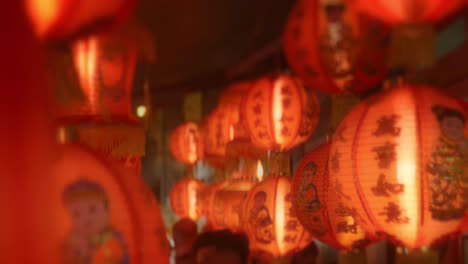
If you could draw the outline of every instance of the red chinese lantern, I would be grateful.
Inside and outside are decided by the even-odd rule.
[[[203,147],[199,129],[198,125],[192,122],[187,122],[181,125],[180,125],[173,130],[170,136],[170,150],[175,159],[180,162],[187,164],[192,165],[203,158]]]
[[[249,238],[251,249],[254,251],[266,251],[276,257],[286,255],[297,251],[310,243],[312,238],[298,220],[292,203],[293,199],[291,191],[291,183],[289,177],[269,177],[252,188],[245,199],[243,208],[244,228]]]
[[[291,13],[284,34],[284,47],[286,58],[293,71],[311,87],[327,93],[362,92],[377,85],[385,77],[386,45],[387,29],[381,24],[376,21],[358,15],[354,6],[345,4],[343,0],[299,0]]]
[[[216,193],[228,183],[225,181],[220,181],[205,188],[201,195],[203,202],[201,203],[203,207],[203,213],[207,220],[207,224],[212,230],[218,229],[217,227],[221,226],[222,219],[221,218],[223,209],[218,206],[218,202],[216,199]]]
[[[304,88],[299,80],[288,75],[282,74],[262,78],[256,81],[245,97],[242,107],[246,125],[253,143],[260,147],[267,149],[286,150],[304,142],[308,139],[316,127],[318,122],[319,114],[319,104],[315,95],[309,90]]]
[[[107,27],[126,18],[131,12],[136,4],[137,0],[105,0],[101,1],[79,0],[26,0],[26,7],[32,21],[37,34],[44,39],[52,39],[65,38],[100,28]]]
[[[226,147],[228,143],[231,139],[231,134],[232,132],[230,124],[230,119],[228,113],[217,108],[210,113],[206,118],[202,127],[203,138],[204,144],[204,157],[209,161],[211,165],[218,167],[223,167],[226,154]]]
[[[355,7],[364,12],[376,17],[389,24],[403,24],[427,22],[433,22],[442,19],[462,6],[465,1],[461,0],[453,0],[449,1],[439,0],[353,0],[352,3]]]
[[[200,202],[200,198],[204,188],[205,188],[205,184],[201,180],[195,179],[191,177],[187,177],[178,181],[172,188],[170,192],[170,204],[172,209],[175,214],[181,218],[189,218],[195,221],[203,215],[203,208]]]
[[[330,148],[330,144],[326,144],[307,154],[302,160],[295,174],[292,185],[293,203],[299,220],[303,225],[315,238],[340,249],[348,250],[361,248],[367,245],[369,241],[366,237],[366,233],[359,225],[352,210],[344,206],[342,199],[339,195],[342,190],[340,185],[336,185],[336,178],[331,178],[328,173],[328,160]]]
[[[361,103],[346,116],[336,131],[330,152],[329,166],[331,177],[336,178],[337,184],[343,186],[340,196],[345,206],[354,211],[360,225],[368,232],[386,236],[398,244],[414,249],[430,245],[445,238],[456,231],[468,206],[467,154],[468,150],[466,115],[457,101],[430,87],[424,86],[400,85],[395,88],[381,93]]]
[[[49,205],[54,209],[56,219],[55,224],[60,233],[59,237],[48,237],[57,245],[61,245],[60,250],[62,262],[67,263],[90,260],[94,263],[107,263],[112,260],[121,263],[131,262],[140,263],[142,259],[141,250],[142,238],[145,234],[141,232],[137,211],[130,192],[115,171],[97,156],[81,147],[72,145],[63,145],[55,162],[53,172],[56,188],[52,192],[56,202]],[[92,249],[88,245],[93,245]],[[75,252],[80,252],[79,256]]]

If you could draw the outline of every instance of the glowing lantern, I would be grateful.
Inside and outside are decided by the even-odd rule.
[[[201,195],[203,202],[201,203],[203,207],[203,213],[206,218],[207,222],[211,229],[217,229],[217,227],[222,226],[222,218],[221,218],[223,209],[218,206],[218,202],[216,199],[216,193],[228,183],[225,181],[220,181],[205,188]]]
[[[233,140],[241,138],[244,139],[250,138],[246,130],[243,122],[243,118],[241,108],[242,101],[245,96],[249,90],[252,86],[252,82],[241,82],[230,86],[225,88],[222,92],[220,96],[218,106],[220,110],[224,112],[229,116],[230,136],[230,140]]]
[[[329,169],[331,176],[338,184],[343,186],[340,196],[345,206],[354,212],[360,225],[368,232],[386,236],[398,244],[411,248],[419,248],[430,245],[445,238],[456,231],[468,206],[467,188],[468,181],[466,171],[468,147],[466,117],[458,103],[453,99],[430,87],[420,86],[399,85],[395,88],[381,93],[361,103],[346,116],[336,131],[330,152]]]
[[[464,4],[464,0],[453,0],[449,1],[441,0],[353,0],[352,4],[356,6],[359,10],[376,17],[389,24],[406,24],[410,23],[433,22],[442,19],[459,8]]]
[[[327,93],[356,92],[362,92],[378,84],[385,76],[386,39],[387,31],[383,26],[375,21],[359,16],[353,6],[344,4],[342,0],[300,0],[292,11],[284,33],[284,47],[286,57],[293,71],[305,81],[309,86]]]
[[[219,109],[215,109],[205,120],[202,129],[204,145],[204,157],[213,165],[217,167],[223,167],[226,154],[226,147],[230,139],[231,130],[229,117],[226,112],[222,111]]]
[[[283,256],[298,251],[312,241],[310,235],[300,223],[296,216],[292,203],[291,184],[289,177],[269,177],[252,188],[245,199],[243,208],[244,228],[248,235],[251,247],[254,251],[258,250],[268,252],[274,256]]]
[[[175,159],[183,163],[187,164],[192,165],[203,158],[203,154],[202,139],[201,139],[198,125],[192,122],[187,122],[181,125],[180,125],[173,130],[170,136],[170,150]]]
[[[245,97],[242,110],[244,115],[247,128],[254,144],[265,149],[271,149],[284,150],[289,149],[307,140],[317,126],[319,115],[319,105],[316,96],[309,90],[303,87],[299,80],[287,75],[277,75],[262,78],[256,81]]]
[[[71,145],[64,145],[61,149],[53,167],[54,183],[57,188],[53,190],[52,194],[55,198],[55,203],[48,205],[54,209],[56,219],[55,224],[60,233],[60,237],[48,237],[57,245],[62,245],[60,252],[64,263],[71,263],[88,259],[95,263],[107,263],[112,260],[121,263],[131,262],[140,263],[141,259],[141,237],[144,235],[139,228],[140,224],[129,190],[125,188],[125,185],[113,170],[92,153],[80,147]],[[94,245],[88,250],[83,250],[83,245]],[[77,257],[76,252],[83,253]],[[76,243],[79,241],[84,244]]]
[[[50,39],[64,38],[79,34],[99,28],[107,27],[126,18],[131,12],[136,3],[136,0],[104,0],[100,1],[82,0],[27,0],[26,3],[27,10],[35,27],[36,32],[41,38]]]
[[[181,218],[189,218],[195,221],[203,215],[203,208],[199,200],[205,186],[203,182],[197,179],[191,177],[187,177],[183,179],[178,181],[172,188],[170,192],[170,204],[172,209],[175,214]]]
[[[340,249],[358,249],[367,245],[369,241],[366,237],[365,231],[358,225],[353,212],[344,206],[339,194],[341,186],[336,185],[336,179],[329,176],[328,171],[328,161],[330,145],[326,144],[318,148],[304,157],[299,166],[294,177],[292,185],[293,203],[299,220],[303,225],[315,238]]]

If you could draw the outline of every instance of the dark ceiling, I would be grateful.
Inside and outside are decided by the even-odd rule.
[[[206,89],[210,86],[216,86],[223,82],[241,77],[241,72],[235,71],[235,67],[247,60],[253,54],[258,54],[258,51],[270,46],[270,51],[280,50],[280,40],[284,23],[295,0],[200,0],[196,1],[182,0],[177,1],[163,0],[140,0],[140,4],[137,10],[137,16],[148,28],[153,34],[156,40],[157,62],[152,66],[150,83],[152,91],[156,93],[166,93],[174,90],[181,91],[195,89]]]

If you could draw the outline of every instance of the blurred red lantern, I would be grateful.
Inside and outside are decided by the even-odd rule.
[[[345,206],[354,212],[361,226],[368,232],[385,235],[397,243],[410,248],[418,248],[430,245],[445,238],[456,231],[468,206],[468,187],[467,168],[468,146],[466,116],[458,103],[453,99],[430,87],[424,86],[399,85],[395,88],[381,93],[361,103],[346,116],[336,131],[330,152],[329,166],[331,177],[336,179],[337,183],[343,186],[340,196]]]
[[[301,224],[297,218],[292,204],[291,183],[289,177],[269,177],[252,188],[245,199],[243,207],[244,228],[249,238],[251,249],[254,251],[264,251],[268,252],[274,256],[283,256],[298,251],[310,243],[312,238]]]
[[[304,88],[299,80],[288,75],[282,74],[262,78],[256,81],[245,97],[242,107],[243,114],[245,118],[246,125],[253,143],[260,147],[267,149],[286,150],[304,142],[308,139],[316,127],[319,119],[319,104],[315,95],[309,90]]]
[[[107,27],[126,18],[132,11],[137,1],[135,0],[104,0],[100,1],[82,0],[26,0],[26,7],[32,21],[37,34],[42,38],[47,39],[52,39],[65,38],[89,31],[95,30],[99,28]]]
[[[204,157],[213,165],[217,167],[223,167],[225,159],[226,153],[226,147],[231,138],[232,129],[230,120],[228,113],[217,108],[207,116],[202,127],[203,138],[204,144]]]
[[[449,1],[441,0],[352,0],[351,3],[356,6],[359,10],[376,17],[389,24],[403,24],[427,22],[433,22],[442,19],[459,8],[464,4],[464,0],[453,0]]]
[[[200,198],[204,188],[205,188],[205,184],[201,180],[195,179],[191,177],[187,177],[178,181],[172,188],[170,192],[170,204],[172,209],[175,214],[181,218],[189,218],[195,221],[203,215],[203,208],[201,204]]]
[[[386,45],[387,29],[377,22],[358,15],[355,8],[351,5],[347,5],[341,0],[328,1],[312,0],[300,0],[293,9],[285,29],[284,40],[285,55],[293,71],[311,87],[327,93],[356,92],[362,92],[377,85],[385,77]]]
[[[252,82],[242,82],[231,85],[225,88],[222,92],[219,99],[218,108],[229,116],[230,134],[230,140],[233,140],[241,138],[250,138],[245,128],[244,119],[242,115],[241,108],[242,101],[252,86]]]
[[[356,217],[353,212],[344,206],[339,194],[341,186],[336,185],[336,179],[329,176],[328,171],[328,160],[330,148],[330,144],[326,144],[307,154],[302,160],[295,174],[292,185],[293,203],[295,209],[299,220],[303,225],[315,238],[340,249],[348,250],[361,248],[367,245],[369,241],[366,237],[365,231],[358,225]]]
[[[53,172],[56,187],[52,191],[56,203],[49,204],[55,211],[55,224],[60,233],[59,237],[48,237],[59,247],[63,262],[68,263],[89,259],[94,263],[107,263],[112,260],[120,263],[131,262],[140,263],[142,259],[141,251],[142,245],[142,238],[148,234],[142,232],[141,225],[131,192],[126,187],[121,178],[110,166],[93,153],[81,147],[72,145],[64,145],[60,150],[59,155],[54,163]],[[93,246],[84,250],[82,245],[76,241]],[[80,256],[76,256],[76,252],[82,252]]]
[[[173,130],[170,136],[170,150],[175,159],[180,162],[187,164],[192,165],[203,158],[203,146],[198,125],[192,122],[187,122],[181,125],[180,125]]]
[[[223,220],[219,217],[223,210],[218,204],[218,202],[216,199],[216,193],[228,183],[225,181],[221,181],[206,187],[201,195],[202,199],[203,212],[205,217],[207,221],[207,225],[209,225],[211,229],[218,229],[217,227],[223,226],[219,223]]]

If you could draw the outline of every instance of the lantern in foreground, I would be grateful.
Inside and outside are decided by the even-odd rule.
[[[178,181],[172,188],[170,192],[170,204],[172,209],[175,214],[181,218],[189,218],[195,221],[203,215],[203,208],[201,204],[199,199],[205,186],[201,180],[196,179],[192,177],[187,177]]]
[[[327,93],[362,92],[375,86],[385,77],[386,45],[387,30],[380,22],[358,15],[355,8],[351,5],[347,5],[344,0],[299,0],[291,13],[284,34],[284,46],[286,58],[293,71],[305,81],[309,86]]]
[[[340,249],[350,250],[351,249],[359,249],[369,244],[365,232],[358,224],[353,211],[344,206],[342,199],[339,195],[342,191],[342,186],[336,184],[336,178],[331,178],[328,173],[328,161],[330,145],[326,144],[307,154],[302,160],[295,174],[292,185],[293,203],[298,219],[309,232],[317,239]]]
[[[468,147],[466,116],[457,101],[430,87],[401,85],[366,100],[353,109],[345,118],[336,131],[330,152],[329,167],[331,177],[336,179],[336,183],[343,186],[340,197],[346,207],[355,212],[358,222],[366,231],[386,236],[398,244],[414,249],[430,245],[445,238],[456,231],[468,206],[468,180],[466,172]]]
[[[120,263],[141,263],[141,234],[139,227],[142,223],[138,222],[137,214],[128,191],[112,169],[98,157],[81,147],[70,145],[64,145],[61,149],[53,167],[56,188],[52,192],[56,202],[48,205],[54,209],[56,219],[55,224],[61,235],[55,243],[62,246],[60,252],[65,263],[73,263],[87,260],[93,263],[106,263],[113,261]],[[76,241],[94,246],[84,251],[81,244]],[[76,252],[82,252],[78,256]]]
[[[415,0],[359,0],[355,1],[353,0],[352,3],[355,7],[364,12],[376,17],[389,24],[405,24],[427,22],[434,22],[444,18],[458,9],[464,4],[464,0],[453,0],[449,1],[441,0],[427,0],[425,1]]]
[[[286,150],[304,142],[308,139],[316,127],[318,122],[319,114],[319,106],[317,98],[309,89],[305,89],[298,79],[284,74],[280,74],[261,78],[255,82],[245,97],[242,108],[243,114],[245,118],[245,122],[251,138],[254,144],[265,149]]]
[[[85,0],[26,0],[26,7],[32,21],[37,34],[44,39],[52,39],[65,38],[91,30],[95,30],[99,27],[109,26],[124,19],[130,14],[136,3],[136,0],[103,0],[99,1]]]
[[[206,117],[202,129],[204,145],[204,157],[209,161],[211,165],[218,167],[223,167],[226,153],[226,147],[228,143],[231,139],[230,138],[231,133],[230,120],[228,113],[217,108]]]
[[[173,130],[170,136],[170,150],[175,159],[180,162],[187,164],[192,165],[203,158],[203,154],[202,141],[198,125],[192,122],[187,122],[181,125],[180,125]]]
[[[297,218],[292,204],[291,183],[289,178],[285,177],[270,177],[255,185],[249,192],[244,202],[243,211],[243,215],[245,223],[244,228],[249,238],[252,251],[266,251],[276,257],[283,256],[298,251],[312,241],[309,234],[301,224]]]

